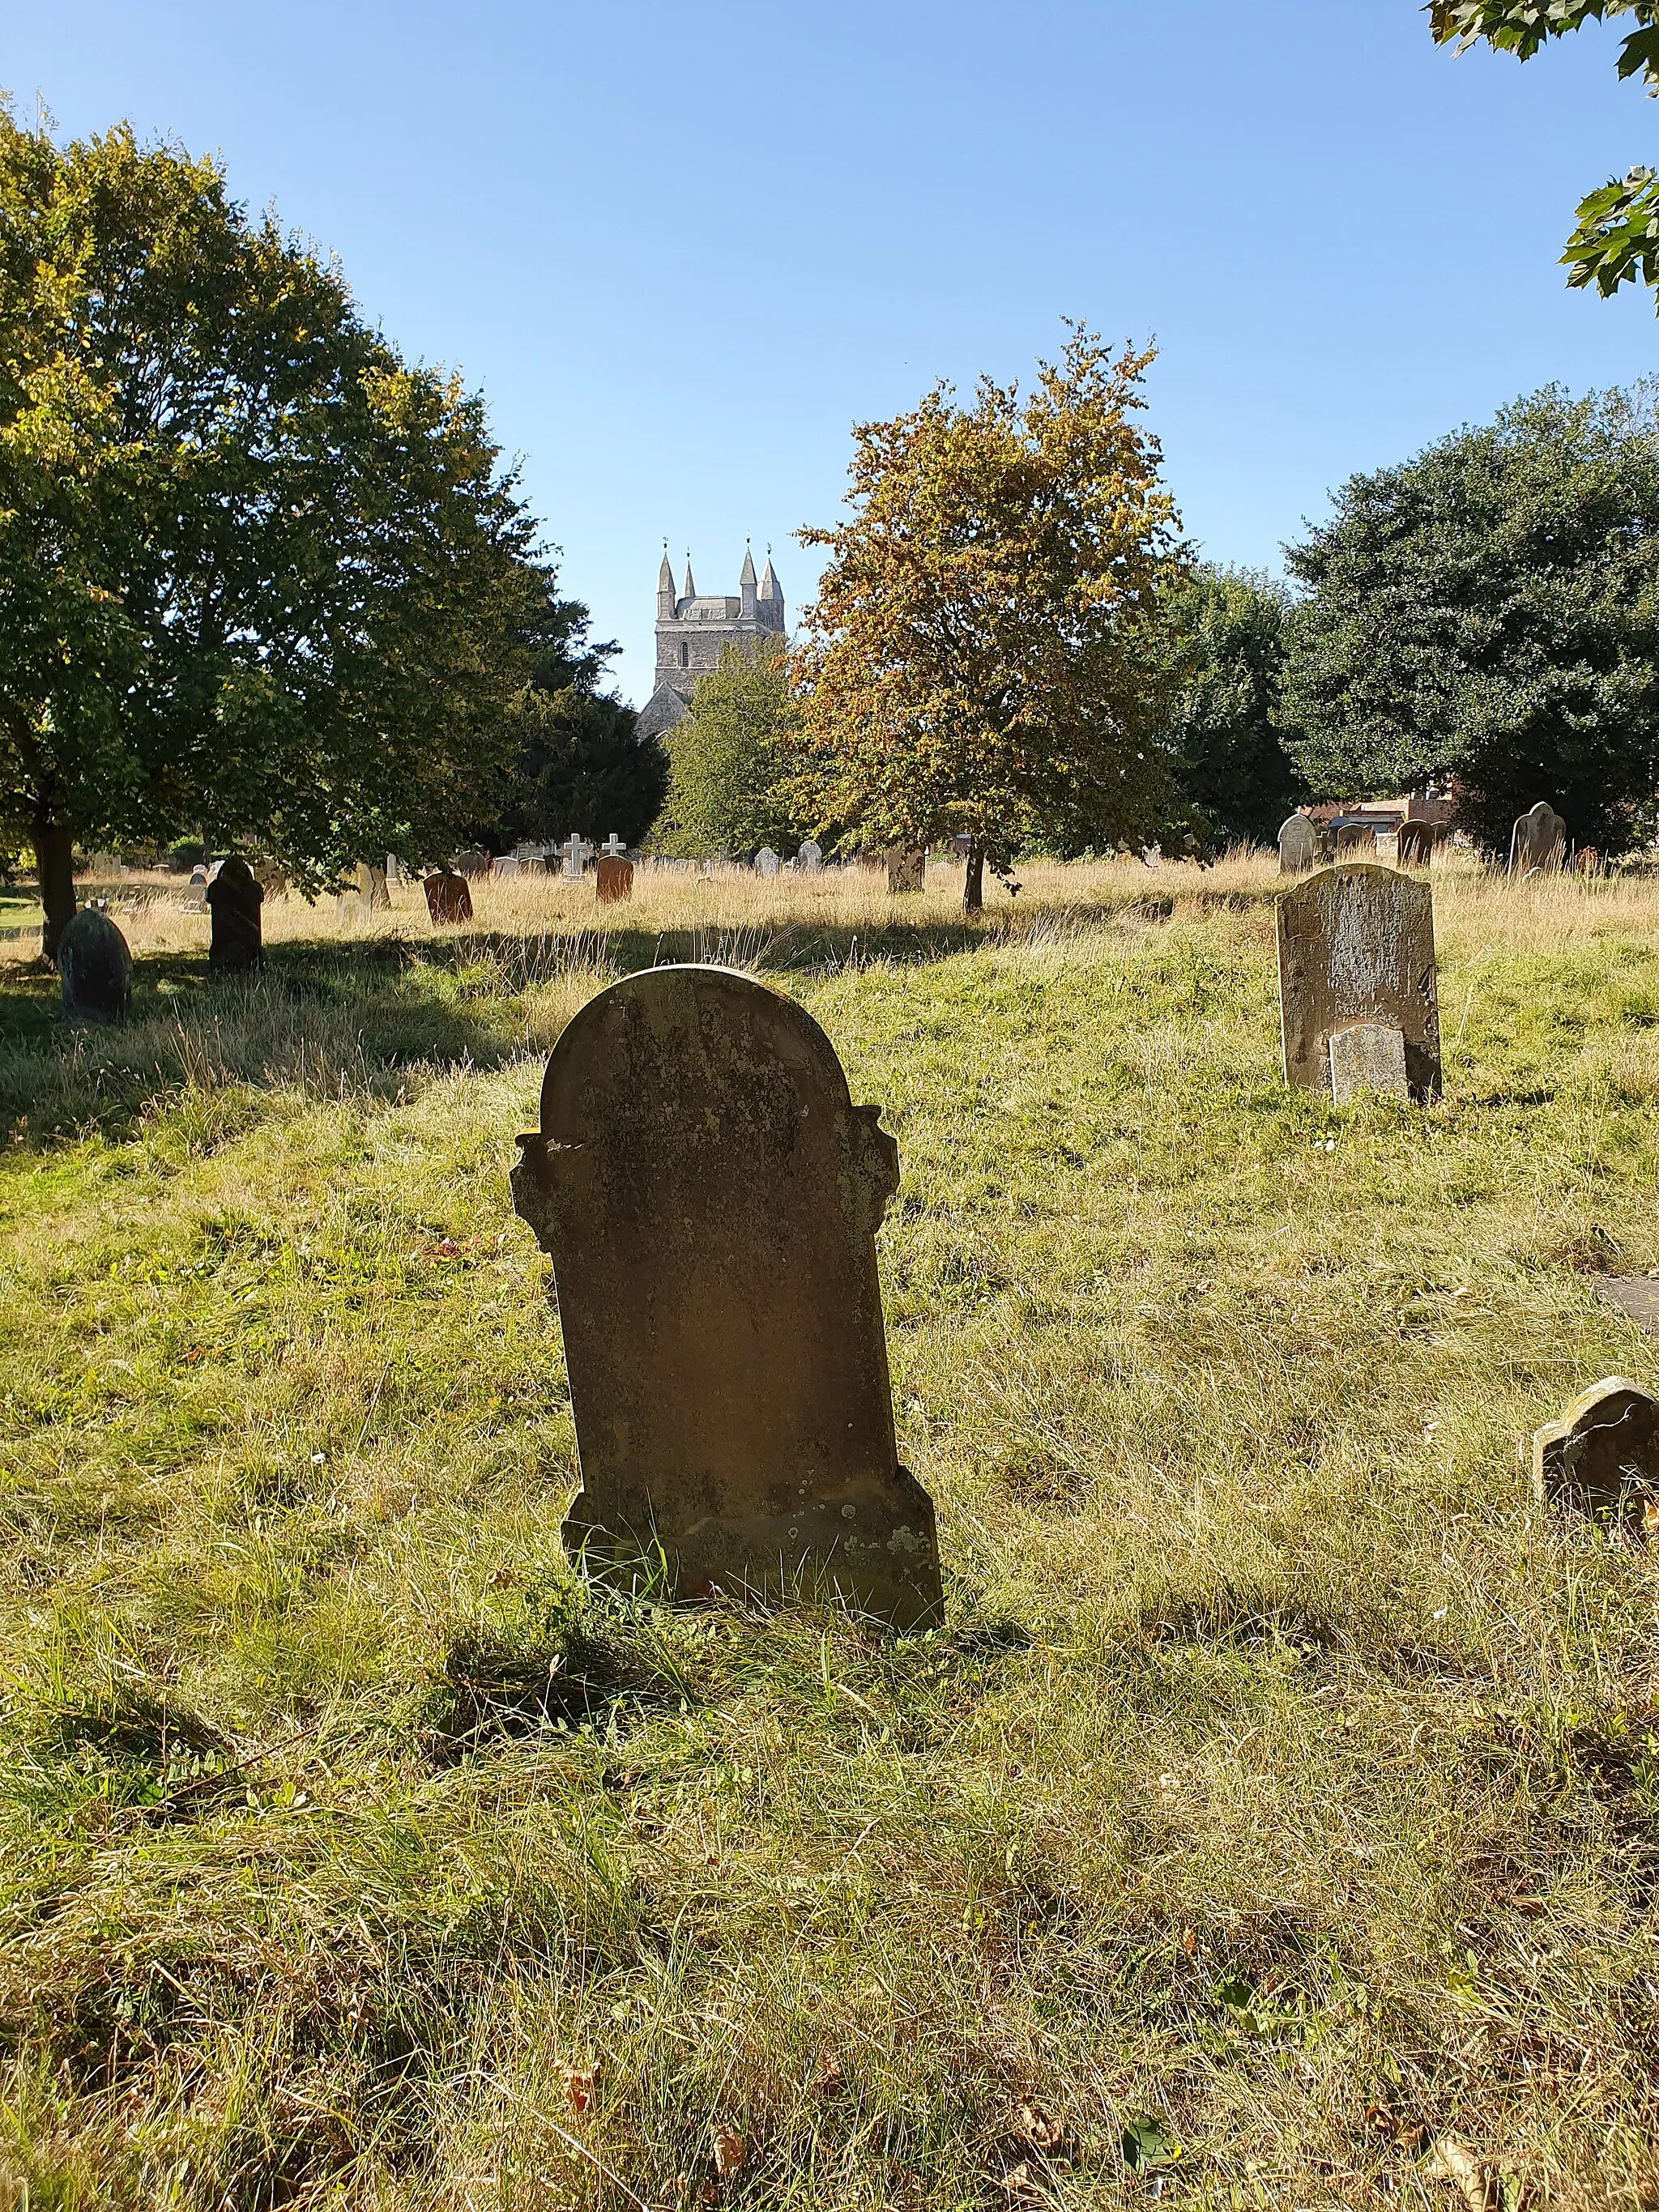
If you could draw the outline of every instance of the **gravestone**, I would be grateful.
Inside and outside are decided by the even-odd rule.
[[[100,1023],[118,1019],[127,1012],[131,994],[131,957],[124,934],[106,913],[96,908],[82,908],[71,917],[59,939],[56,957],[64,1016],[73,1023]]]
[[[492,872],[495,877],[503,879],[515,878],[520,873],[521,862],[516,855],[503,855],[495,861]]]
[[[631,861],[604,853],[598,859],[596,895],[599,904],[630,901],[633,894],[634,866]]]
[[[473,912],[469,884],[465,875],[447,870],[428,874],[422,881],[430,920],[435,927],[473,919]]]
[[[1324,870],[1279,896],[1278,934],[1284,1069],[1290,1085],[1333,1096],[1333,1039],[1356,1026],[1392,1028],[1401,1033],[1408,1095],[1419,1103],[1439,1095],[1441,1061],[1431,889],[1428,883],[1373,865],[1354,862]],[[1341,1065],[1347,1069],[1379,1049],[1375,1040],[1360,1040],[1336,1048]]]
[[[1428,822],[1402,821],[1396,833],[1395,847],[1397,861],[1400,866],[1429,867],[1437,839],[1437,825]]]
[[[1346,854],[1363,854],[1369,859],[1376,856],[1376,842],[1375,830],[1364,823],[1344,823],[1335,830],[1333,842],[1334,853],[1339,859]]]
[[[753,865],[756,872],[763,878],[769,879],[775,877],[780,871],[781,859],[776,851],[769,847],[763,847],[756,854]]]
[[[384,873],[388,889],[401,887],[402,875],[400,860],[396,854],[388,853],[386,857]]]
[[[1566,1408],[1560,1420],[1537,1430],[1533,1439],[1532,1469],[1534,1493],[1544,1505],[1641,1526],[1655,1518],[1652,1510],[1659,1499],[1659,1399],[1626,1377],[1611,1376],[1593,1386]]]
[[[1328,1041],[1330,1089],[1334,1104],[1348,1104],[1360,1091],[1371,1090],[1407,1100],[1410,1096],[1403,1032],[1390,1023],[1358,1023],[1333,1031]]]
[[[796,865],[799,872],[809,873],[822,872],[823,866],[823,856],[822,848],[816,841],[809,840],[801,846],[796,857]]]
[[[893,895],[922,890],[925,886],[925,851],[894,847],[888,848],[885,856],[888,892]]]
[[[264,860],[254,864],[252,872],[267,899],[287,896],[289,887],[289,877],[275,861]]]
[[[356,871],[356,886],[358,895],[368,910],[389,909],[391,903],[388,884],[385,872],[380,868],[365,861],[358,864]]]
[[[662,1552],[672,1593],[830,1591],[907,1629],[939,1620],[941,1590],[933,1510],[927,1493],[897,1460],[874,1236],[898,1181],[896,1148],[873,1106],[854,1108],[834,1048],[805,1009],[746,977],[714,966],[645,969],[599,993],[562,1032],[545,1072],[538,1131],[520,1137],[514,1202],[551,1257],[583,1483],[563,1527],[567,1548],[621,1573]]]
[[[614,831],[609,834],[602,849],[606,855],[614,860],[624,857],[629,848]]]
[[[1516,821],[1513,826],[1509,873],[1522,878],[1533,872],[1552,872],[1564,865],[1566,843],[1566,821],[1545,802],[1540,801]]]
[[[1322,856],[1322,840],[1316,825],[1306,816],[1297,812],[1283,823],[1278,836],[1279,869],[1282,873],[1303,873],[1318,866]]]
[[[186,911],[200,913],[206,910],[206,892],[208,885],[208,872],[205,864],[198,862],[192,869],[182,899]]]
[[[565,880],[580,880],[584,872],[587,859],[592,856],[594,848],[585,842],[579,833],[573,833],[565,844],[558,849],[562,860],[562,875]]]
[[[220,972],[243,972],[260,966],[263,957],[261,913],[264,891],[246,861],[233,855],[222,863],[204,896],[212,917],[209,969]]]
[[[489,854],[475,849],[461,853],[456,858],[453,866],[464,878],[469,880],[477,879],[489,873],[492,863]]]

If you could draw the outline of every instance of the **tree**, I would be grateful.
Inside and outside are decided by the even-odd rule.
[[[642,842],[661,809],[668,781],[667,756],[659,744],[636,737],[637,713],[614,693],[599,688],[616,647],[590,641],[588,609],[560,595],[556,571],[544,566],[515,641],[528,661],[528,679],[509,708],[511,751],[501,772],[489,815],[481,811],[466,832],[471,842],[499,853],[522,839],[553,839],[576,831],[594,841],[614,832],[629,845]]]
[[[878,844],[922,845],[951,835],[971,840],[964,903],[977,908],[984,864],[1006,879],[1018,854],[1038,842],[1061,850],[1164,836],[1182,813],[1170,760],[1157,740],[1162,710],[1152,641],[1156,594],[1180,572],[1175,504],[1159,483],[1160,448],[1133,421],[1151,354],[1126,348],[1115,359],[1088,330],[1073,327],[1060,365],[1042,363],[1030,396],[981,379],[972,408],[959,409],[942,384],[908,414],[855,427],[850,519],[836,528],[799,533],[830,553],[796,664],[822,823]]]
[[[1620,79],[1640,76],[1650,95],[1659,94],[1659,0],[1431,0],[1429,12],[1434,40],[1464,51],[1480,41],[1526,62],[1548,42],[1576,31],[1588,21],[1629,15],[1637,26],[1622,40],[1617,68]],[[1625,283],[1638,281],[1659,293],[1659,178],[1651,167],[1638,166],[1587,197],[1577,208],[1577,223],[1562,258],[1570,285],[1582,289],[1594,283],[1605,298]]]
[[[1579,842],[1618,851],[1642,835],[1659,784],[1659,431],[1653,386],[1572,400],[1553,386],[1504,408],[1492,424],[1455,433],[1403,465],[1350,479],[1336,495],[1334,517],[1286,556],[1309,594],[1291,620],[1285,718],[1299,733],[1290,748],[1316,793],[1336,798],[1458,779],[1468,788],[1463,818],[1488,846],[1505,847],[1513,817],[1542,797],[1561,808]]]
[[[72,843],[163,838],[188,825],[218,841],[253,836],[302,880],[323,881],[362,852],[441,850],[502,757],[506,704],[524,680],[514,639],[536,584],[530,525],[488,433],[481,402],[448,378],[410,368],[357,316],[340,272],[228,199],[220,170],[166,145],[141,149],[126,126],[61,149],[0,110],[0,844],[34,849],[51,949],[73,908]]]
[[[1290,593],[1264,574],[1200,566],[1163,596],[1162,623],[1172,678],[1164,743],[1178,759],[1183,788],[1213,842],[1273,842],[1280,824],[1306,793],[1301,777],[1286,751],[1279,720]]]
[[[659,843],[666,853],[691,856],[747,854],[768,844],[781,849],[793,843],[804,824],[796,780],[801,717],[785,652],[727,644],[715,667],[700,678],[688,714],[669,732],[670,781]]]

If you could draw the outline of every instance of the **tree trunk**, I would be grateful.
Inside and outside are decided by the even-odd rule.
[[[37,812],[33,832],[40,897],[45,916],[41,950],[46,959],[54,960],[61,935],[76,909],[72,868],[72,840],[68,827],[52,820],[43,812]]]
[[[976,840],[970,847],[966,866],[963,905],[965,916],[976,915],[983,911],[983,875],[984,853],[982,848]]]

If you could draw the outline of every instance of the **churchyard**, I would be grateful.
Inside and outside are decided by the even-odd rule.
[[[1656,1346],[1596,1286],[1659,1271],[1659,882],[1646,874],[1510,878],[1441,852],[1432,863],[1441,1096],[1328,1097],[1281,1073],[1273,864],[1033,866],[965,925],[957,871],[895,897],[883,872],[641,872],[625,902],[547,878],[473,884],[471,922],[435,927],[413,884],[383,908],[268,898],[261,973],[210,977],[207,920],[170,895],[117,915],[135,959],[128,1018],[68,1030],[52,977],[0,943],[5,1723],[0,2024],[9,2064],[1,2168],[15,2205],[938,2208],[1646,2205],[1655,2202],[1659,1583],[1641,1535],[1544,1509],[1532,1486],[1532,1434],[1603,1376],[1653,1383]],[[553,1045],[599,991],[658,963],[721,961],[804,1008],[897,1146],[900,1180],[876,1237],[899,1455],[936,1510],[943,1620],[897,1636],[828,1602],[690,1604],[574,1573],[559,1529],[578,1482],[573,1413],[546,1261],[508,1187]],[[663,1236],[682,1306],[696,1249]]]

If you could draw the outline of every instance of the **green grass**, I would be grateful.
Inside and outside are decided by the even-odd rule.
[[[0,1442],[5,1748],[0,1778],[0,2205],[222,2207],[862,2207],[1454,2205],[1460,2144],[1498,2206],[1658,2203],[1659,1579],[1648,1553],[1539,1519],[1516,1442],[1600,1374],[1656,1375],[1656,1348],[1596,1299],[1588,1270],[1659,1267],[1659,902],[1528,936],[1492,904],[1442,930],[1447,1103],[1334,1110],[1282,1088],[1267,908],[1075,920],[1024,939],[750,948],[814,1012],[898,1139],[905,1182],[879,1242],[902,1445],[939,1505],[949,1625],[905,1641],[825,1613],[664,1612],[577,1585],[556,1537],[576,1456],[547,1274],[505,1183],[549,1042],[625,942],[282,946],[261,984],[214,990],[182,956],[143,960],[132,1024],[70,1036],[20,969],[0,1010]],[[714,2179],[714,2130],[742,2137],[744,2162]]]

